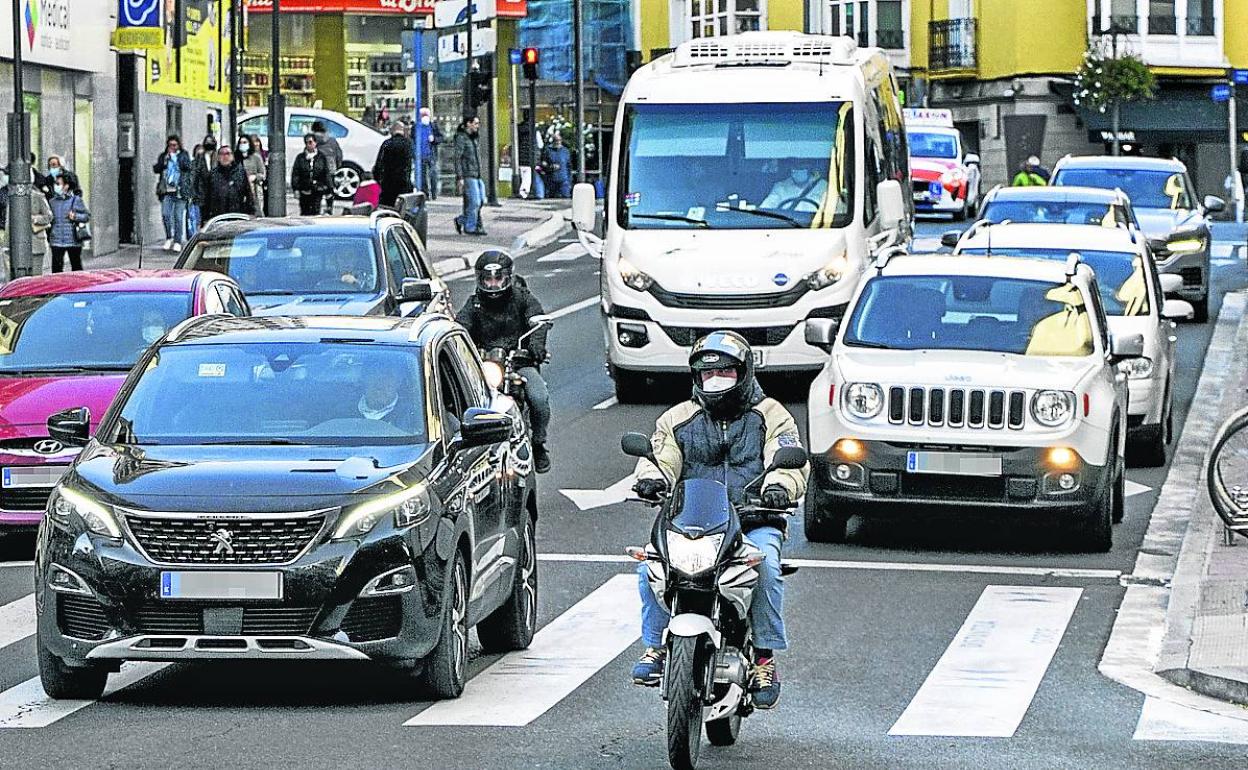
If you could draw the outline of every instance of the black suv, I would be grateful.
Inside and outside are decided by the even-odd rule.
[[[511,399],[499,398],[485,382],[474,347],[463,328],[441,315],[413,319],[305,318],[230,318],[211,316],[186,321],[142,356],[90,440],[86,408],[63,411],[49,420],[50,435],[85,448],[53,493],[36,542],[37,653],[43,687],[54,698],[97,698],[123,660],[368,660],[389,664],[422,679],[436,697],[458,697],[465,683],[469,628],[475,626],[486,651],[524,649],[534,634],[537,591],[535,539],[536,497],[529,438]]]
[[[449,287],[431,269],[423,243],[413,228],[393,211],[383,210],[368,216],[261,218],[230,214],[213,219],[189,242],[177,260],[176,267],[229,274],[240,284],[256,316],[363,315],[414,315],[423,312],[453,312]]]

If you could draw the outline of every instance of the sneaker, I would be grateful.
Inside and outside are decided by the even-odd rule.
[[[538,473],[545,473],[549,471],[551,467],[551,463],[550,456],[545,444],[535,443],[533,449],[535,468]]]
[[[175,243],[173,247],[173,251],[175,251],[179,252],[183,250],[184,246],[184,244],[180,243]]]
[[[751,685],[751,689],[754,694],[754,703],[756,708],[764,710],[774,708],[779,700],[781,689],[781,685],[776,664],[774,658],[759,658],[754,666]]]
[[[175,242],[171,239],[167,239],[164,243],[163,249],[166,251],[171,251]]]
[[[660,685],[665,666],[666,650],[657,648],[647,647],[638,661],[632,669],[632,679],[634,684],[642,686],[653,687]]]

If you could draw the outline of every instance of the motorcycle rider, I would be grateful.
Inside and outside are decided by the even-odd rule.
[[[466,328],[475,344],[482,349],[501,348],[512,350],[518,348],[518,339],[532,329],[529,319],[544,312],[542,305],[528,289],[523,280],[514,277],[514,259],[504,250],[488,249],[481,253],[475,264],[476,290],[456,315],[456,320]],[[524,345],[531,357],[531,364],[518,368],[516,372],[526,380],[525,391],[530,409],[535,468],[538,473],[547,473],[552,465],[546,445],[550,412],[548,388],[538,369],[546,357],[546,328],[540,328],[526,338]]]
[[[801,445],[796,421],[780,403],[766,396],[755,379],[752,350],[744,338],[732,331],[714,331],[696,342],[689,357],[693,386],[692,398],[670,409],[659,418],[651,442],[662,472],[647,460],[639,460],[633,490],[645,500],[658,500],[670,490],[663,472],[676,481],[698,478],[724,482],[734,506],[747,502],[746,486],[764,471],[779,448]],[[774,654],[788,647],[782,615],[783,581],[780,572],[781,547],[787,531],[787,518],[783,513],[759,511],[741,515],[742,532],[764,555],[749,614],[756,648],[752,685],[758,709],[774,708],[781,693]],[[646,564],[638,566],[642,608],[642,636],[647,648],[631,672],[635,685],[656,686],[661,682],[666,656],[662,636],[670,618],[648,584]],[[767,475],[762,484],[761,508],[786,509],[804,494],[810,466],[797,470],[776,470]]]

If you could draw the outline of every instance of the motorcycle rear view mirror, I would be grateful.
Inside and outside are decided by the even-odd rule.
[[[542,315],[536,315],[529,317],[528,321],[531,327],[553,324],[554,316],[547,314]]]
[[[786,447],[781,447],[775,454],[771,463],[772,469],[797,470],[804,468],[808,460],[808,454],[802,447],[788,446]]]
[[[653,461],[653,453],[649,437],[636,432],[624,434],[621,439],[621,449],[624,454],[634,457]]]

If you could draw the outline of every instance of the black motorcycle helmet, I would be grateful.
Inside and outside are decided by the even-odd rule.
[[[704,336],[694,344],[689,359],[692,378],[694,399],[715,419],[736,419],[747,409],[754,390],[754,365],[751,347],[741,335],[731,331],[715,331]],[[731,369],[735,372],[735,383],[725,389],[714,388],[714,381],[704,382],[704,371]]]
[[[489,249],[480,254],[475,264],[477,293],[484,300],[501,300],[509,296],[514,282],[514,260],[505,250]]]

